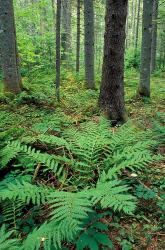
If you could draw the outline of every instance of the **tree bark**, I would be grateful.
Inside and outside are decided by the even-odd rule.
[[[128,2],[127,11],[127,13],[126,26],[125,30],[126,28],[126,34],[125,45],[125,49],[128,49],[129,45],[129,4]]]
[[[140,77],[140,80],[138,94],[139,96],[144,97],[142,96],[150,97],[150,69],[151,57],[151,53],[152,33],[152,20],[153,4],[153,0],[143,0],[143,12],[142,31],[142,38],[141,57]]]
[[[125,31],[127,12],[127,7],[128,1],[124,0],[107,0],[106,7],[105,29],[104,44],[104,54],[102,74],[101,88],[100,89],[99,104],[101,108],[112,122],[113,125],[115,125],[119,122],[123,123],[126,119],[126,114],[124,100],[124,63],[125,41]]]
[[[85,55],[85,75],[86,83],[88,88],[93,89],[95,88],[94,69],[94,11],[93,0],[84,0],[84,31],[85,35],[84,39]]]
[[[53,24],[53,30],[55,34],[56,32],[56,19],[55,6],[55,0],[51,0],[52,8]]]
[[[133,31],[132,29],[133,35],[133,41],[132,42],[134,48],[135,38],[136,28],[136,24],[137,10],[137,4],[138,4],[137,0],[134,0],[134,12],[133,25]]]
[[[140,12],[141,0],[138,0],[138,7],[137,18],[136,27],[135,42],[135,55],[136,57],[136,53],[138,45],[139,32],[139,28],[140,16]]]
[[[61,38],[60,34],[61,28],[61,0],[57,0],[57,5],[56,22],[56,95],[57,101],[60,101],[60,71],[61,55]]]
[[[79,72],[80,68],[80,42],[81,26],[81,22],[80,24],[81,20],[80,12],[81,4],[81,0],[77,0],[77,37],[76,52],[76,72]]]
[[[69,56],[71,52],[71,9],[72,3],[71,5],[71,0],[61,0],[62,14],[62,24],[61,39],[62,53],[61,58],[64,63],[68,66],[70,64],[69,60]]]
[[[19,93],[21,92],[22,84],[20,72],[19,67],[18,52],[17,47],[16,36],[15,25],[14,14],[13,1],[11,0],[0,0],[0,40],[1,60],[4,79],[4,90],[7,92],[11,92],[15,94]]]
[[[158,0],[154,0],[153,9],[153,18],[152,16],[153,21],[152,34],[152,39],[151,54],[151,73],[153,73],[155,71],[156,67],[156,61],[157,45],[157,26],[158,10],[158,6],[159,2]]]

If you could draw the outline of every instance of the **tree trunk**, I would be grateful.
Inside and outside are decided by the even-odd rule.
[[[61,55],[60,51],[61,49],[61,38],[60,34],[61,28],[61,0],[57,0],[57,5],[56,22],[56,97],[59,102],[60,100],[60,64],[61,62],[60,63]]]
[[[140,12],[141,0],[138,0],[138,7],[137,18],[136,27],[135,42],[135,55],[136,57],[136,53],[138,45],[139,32],[139,28],[140,16]]]
[[[93,0],[84,0],[84,31],[85,35],[84,39],[85,55],[85,75],[86,83],[88,88],[93,89],[95,88],[94,69],[94,11]]]
[[[47,10],[45,5],[42,5],[38,8],[40,8],[40,32],[41,36],[44,36],[47,30],[47,17],[46,19],[47,15]],[[41,4],[43,2],[40,0]]]
[[[4,87],[5,91],[14,93],[16,94],[21,92],[22,83],[19,69],[18,60],[18,55],[16,39],[15,25],[14,16],[13,1],[11,0],[0,0],[0,40],[1,60],[4,79]]]
[[[153,9],[153,20],[152,35],[152,39],[151,54],[151,73],[153,73],[155,71],[156,67],[156,60],[157,44],[157,26],[158,10],[158,6],[159,2],[158,0],[154,0]]]
[[[152,18],[153,4],[153,0],[143,0],[143,12],[142,31],[142,38],[141,57],[141,61],[140,76],[140,80],[138,92],[138,95],[144,97],[142,96],[150,97],[150,69],[151,57],[151,53],[152,33]]]
[[[127,8],[127,13],[126,26],[126,34],[125,45],[125,49],[128,49],[129,45],[129,2]]]
[[[80,42],[81,26],[81,22],[80,24],[81,19],[79,18],[81,18],[80,13],[81,3],[80,1],[82,0],[77,0],[77,42],[76,46],[77,44],[76,49],[76,72],[79,72],[80,68]]]
[[[106,7],[105,29],[104,44],[104,53],[103,66],[101,87],[100,91],[99,104],[101,108],[112,122],[113,125],[122,122],[126,121],[126,116],[124,100],[124,62],[125,40],[125,31],[127,12],[127,7],[128,1],[124,0],[107,0]]]
[[[51,0],[52,9],[53,23],[53,32],[56,33],[56,19],[55,6],[55,0]]]
[[[62,53],[61,58],[65,65],[66,63],[67,67],[70,63],[69,61],[69,57],[71,50],[71,5],[71,0],[61,0],[62,8],[62,26],[61,39]]]
[[[131,39],[130,43],[133,48],[133,44],[134,36],[133,32],[134,18],[134,1],[136,0],[132,0],[131,9],[131,14],[130,12],[131,16],[131,20],[130,24],[131,28]]]

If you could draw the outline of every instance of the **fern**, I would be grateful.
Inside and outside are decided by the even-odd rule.
[[[154,140],[151,140],[151,131],[142,132],[128,123],[120,128],[115,132],[109,128],[109,124],[105,119],[101,119],[99,124],[92,122],[85,123],[78,129],[68,129],[64,131],[61,137],[45,134],[37,136],[30,142],[38,142],[46,148],[53,149],[53,154],[43,153],[33,147],[17,141],[9,142],[6,148],[4,148],[3,152],[9,151],[8,156],[4,153],[1,161],[4,167],[14,156],[19,160],[19,155],[24,155],[28,165],[31,158],[32,165],[40,163],[45,166],[44,171],[48,171],[51,170],[59,179],[61,175],[66,176],[70,170],[74,173],[69,181],[78,185],[85,185],[84,180],[94,182],[95,178],[103,170],[108,171],[111,169],[118,169],[118,174],[127,168],[132,169],[141,168],[152,162],[161,159],[152,155],[152,148],[158,143]],[[22,141],[27,141],[25,136]],[[28,139],[29,143],[30,139]]]
[[[18,147],[15,146],[14,148],[12,144],[8,144],[7,146],[3,148],[0,154],[0,168],[2,168],[6,167],[7,164],[13,159],[17,156],[20,151]]]
[[[22,214],[22,209],[25,207],[25,203],[24,203],[20,200],[19,199],[13,200],[6,199],[2,204],[2,209],[3,221],[9,225],[13,230],[17,228],[17,222],[20,218]]]
[[[113,180],[113,181],[103,183],[99,181],[95,189],[92,189],[87,192],[87,196],[91,197],[93,204],[94,205],[98,203],[99,202],[102,208],[113,208],[114,211],[118,210],[119,211],[123,211],[128,214],[132,214],[132,213],[135,209],[136,205],[135,201],[135,197],[134,197],[126,192],[129,190],[129,187],[125,185],[122,185],[121,181],[117,180]]]
[[[70,234],[70,231],[65,235],[64,231],[57,225],[52,222],[48,222],[50,223],[46,223],[42,224],[39,228],[34,229],[32,233],[30,233],[24,241],[23,244],[23,250],[40,250],[41,248],[41,247],[45,249],[43,250],[50,250],[51,248],[56,249],[61,249],[63,240],[67,240],[68,242],[72,239],[73,241],[73,235]]]
[[[72,242],[77,239],[89,241],[87,245],[77,244],[77,248],[81,249],[94,245],[96,249],[108,241],[99,230],[90,238],[90,231],[86,233],[86,223],[96,208],[107,209],[132,214],[136,207],[136,198],[129,193],[130,188],[116,177],[127,168],[134,171],[143,167],[154,161],[162,159],[159,155],[153,156],[152,149],[156,147],[157,143],[153,138],[151,131],[142,132],[128,123],[115,131],[109,127],[109,123],[105,119],[101,119],[99,123],[93,122],[88,122],[83,124],[78,128],[69,128],[57,135],[48,135],[49,129],[44,131],[44,134],[36,134],[34,138],[28,137],[24,137],[19,141],[9,141],[7,145],[2,149],[0,163],[4,167],[14,159],[17,170],[13,169],[17,180],[8,181],[10,175],[3,180],[0,185],[0,194],[1,208],[5,204],[13,204],[4,209],[3,208],[5,221],[14,224],[20,214],[23,205],[32,207],[36,205],[41,207],[43,205],[48,207],[47,219],[42,218],[44,222],[30,234],[27,237],[23,242],[23,249],[28,250],[34,250],[43,248],[47,250],[53,248],[58,249],[62,247],[63,241]],[[34,172],[32,176],[36,176],[35,166],[41,166],[38,175],[41,173],[45,183],[52,184],[49,180],[49,173],[53,178],[55,189],[40,185],[34,185],[27,181],[20,180],[16,173],[22,173],[22,167]],[[42,148],[42,151],[37,149],[36,146]],[[56,185],[57,180],[60,185]]]
[[[11,239],[12,233],[14,232],[10,231],[11,232],[6,232],[6,228],[4,224],[0,229],[0,249],[3,250],[17,250],[21,249],[19,242],[17,239]]]
[[[108,248],[109,249],[114,249],[113,244],[109,237],[108,236],[109,228],[108,230],[108,225],[104,224],[100,219],[104,218],[106,216],[113,215],[110,213],[105,212],[100,214],[99,214],[95,212],[91,214],[88,219],[84,221],[84,230],[81,232],[76,241],[76,250],[82,250],[88,248],[92,250],[95,249],[101,249],[102,247],[103,246]]]
[[[55,223],[59,223],[60,228],[67,233],[72,231],[75,232],[79,231],[81,228],[81,223],[84,218],[88,217],[88,213],[92,211],[91,206],[92,208],[92,204],[90,200],[85,197],[85,195],[83,196],[81,192],[79,193],[59,192],[53,192],[50,197],[51,201],[48,203],[51,204],[53,211],[51,214],[52,218],[51,218]]]
[[[53,146],[64,147],[69,150],[71,149],[70,146],[70,144],[63,138],[62,138],[55,136],[51,135],[47,135],[41,134],[43,135],[39,135],[36,139],[37,139],[43,143],[49,144]]]
[[[15,183],[10,183],[5,185],[1,187],[0,194],[0,200],[3,201],[7,199],[16,201],[14,200],[18,199],[27,204],[31,203],[30,202],[35,205],[39,205],[45,203],[46,201],[46,197],[50,191],[52,189],[45,187],[33,185],[27,182],[23,182],[15,181]]]
[[[36,164],[38,163],[42,163],[54,172],[60,174],[61,170],[62,169],[58,169],[58,163],[63,163],[63,162],[67,164],[72,164],[72,161],[66,157],[64,156],[60,156],[50,155],[46,153],[41,153],[41,151],[26,145],[22,144],[18,141],[11,141],[13,142],[9,142],[7,146],[4,148],[3,152],[7,152],[9,156],[7,156],[7,155],[3,153],[1,160],[1,162],[2,166],[6,166],[9,161],[17,155],[19,154],[23,154],[35,160]],[[12,156],[11,158],[10,156],[11,154]]]

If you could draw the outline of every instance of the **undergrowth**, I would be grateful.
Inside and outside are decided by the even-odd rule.
[[[53,249],[142,249],[152,246],[154,237],[157,237],[158,249],[164,249],[163,243],[159,242],[165,228],[164,221],[164,190],[165,186],[163,158],[164,148],[164,116],[162,108],[162,98],[156,106],[157,97],[154,91],[152,101],[146,100],[141,101],[134,99],[130,102],[130,98],[134,98],[134,84],[128,80],[127,84],[131,90],[126,100],[131,119],[123,126],[113,128],[107,120],[101,116],[96,104],[99,91],[89,91],[84,89],[80,81],[77,86],[72,76],[68,76],[69,85],[65,80],[61,91],[62,101],[59,105],[55,100],[50,86],[45,86],[40,82],[41,95],[37,95],[37,83],[30,89],[27,83],[28,92],[15,97],[1,95],[0,100],[0,171],[1,175],[0,184],[0,209],[1,213],[0,220],[1,227],[0,232],[0,249],[23,249],[27,250],[44,249],[48,250]]]

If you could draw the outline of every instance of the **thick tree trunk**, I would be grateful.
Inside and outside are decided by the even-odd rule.
[[[69,56],[71,51],[71,9],[72,5],[71,4],[71,0],[61,0],[62,8],[62,24],[61,39],[62,53],[61,57],[62,61],[64,61],[65,64],[68,65],[70,64],[69,60]]]
[[[156,60],[157,44],[157,26],[158,10],[158,6],[159,2],[158,0],[154,0],[153,9],[153,18],[152,16],[153,21],[152,34],[152,39],[151,54],[151,73],[153,73],[155,71],[156,67]]]
[[[81,18],[80,13],[81,3],[80,1],[82,0],[77,0],[77,37],[76,52],[76,72],[79,72],[80,66],[80,42],[81,26],[81,22],[80,24],[81,19],[79,18]]]
[[[150,69],[151,57],[151,53],[152,33],[152,20],[153,4],[153,0],[143,0],[143,13],[142,32],[142,39],[141,56],[141,60],[140,77],[140,81],[139,85],[138,94],[139,96],[143,96],[150,97]]]
[[[84,40],[85,52],[85,75],[86,83],[88,88],[93,89],[95,88],[94,69],[94,11],[93,0],[84,0],[84,22],[85,36]]]
[[[126,119],[126,115],[124,101],[124,62],[125,40],[125,29],[127,13],[127,7],[128,1],[124,0],[107,0],[106,9],[105,27],[104,48],[104,53],[103,66],[101,87],[100,92],[99,103],[100,107],[104,110],[109,119],[111,119],[113,125],[119,122],[124,122]]]
[[[11,0],[0,0],[0,41],[1,59],[2,67],[4,78],[4,87],[5,91],[10,92],[17,94],[17,93],[21,92],[22,83],[19,69],[18,60],[18,55],[16,39],[15,25],[14,16],[13,1]]]
[[[61,0],[57,0],[57,5],[56,22],[56,97],[59,102],[60,100],[60,67],[61,52],[60,54],[61,48],[61,38],[60,34],[61,28]]]

